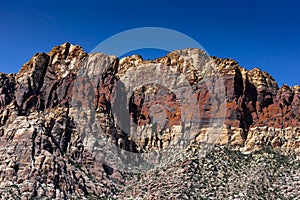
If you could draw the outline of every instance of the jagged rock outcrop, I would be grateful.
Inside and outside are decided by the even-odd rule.
[[[30,199],[35,197],[55,199],[120,197],[122,188],[127,182],[129,175],[114,166],[110,166],[101,160],[110,155],[95,150],[101,146],[100,140],[107,138],[122,149],[132,152],[141,153],[158,151],[171,146],[189,148],[204,142],[210,142],[248,153],[269,146],[289,154],[300,153],[300,86],[291,87],[284,84],[280,89],[272,76],[256,68],[248,71],[240,66],[232,59],[211,58],[199,49],[186,49],[172,52],[162,58],[151,61],[147,61],[136,55],[121,59],[101,53],[87,54],[81,47],[66,43],[52,49],[49,53],[37,53],[21,69],[17,74],[0,74],[0,198],[5,199]],[[211,141],[210,127],[219,124],[213,120],[222,122]],[[160,74],[162,79],[156,84],[146,82],[157,78],[151,76],[154,72]],[[186,131],[190,131],[189,141],[184,143],[183,138]],[[138,72],[142,73],[135,77],[131,76]],[[131,88],[132,83],[139,87]],[[211,65],[207,67],[208,60]],[[200,123],[195,126],[195,121]],[[130,117],[134,125],[129,121]],[[134,135],[136,131],[139,135]]]

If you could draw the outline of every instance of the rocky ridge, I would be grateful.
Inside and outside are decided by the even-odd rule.
[[[124,85],[120,85],[120,79],[126,86],[131,80],[126,76],[149,65],[167,74],[184,74],[193,91],[203,123],[198,131],[192,133],[192,140],[187,146],[187,159],[191,164],[198,163],[196,168],[201,168],[201,158],[194,158],[191,152],[198,151],[200,142],[206,141],[209,123],[205,121],[214,117],[223,118],[224,122],[214,143],[227,146],[228,150],[224,150],[221,145],[221,154],[228,151],[234,155],[238,154],[235,150],[252,155],[252,152],[268,147],[275,149],[277,153],[268,153],[276,156],[279,151],[283,154],[298,155],[300,151],[300,87],[283,85],[280,89],[272,76],[256,68],[248,71],[240,66],[232,59],[209,58],[198,49],[186,49],[172,52],[162,58],[151,61],[146,61],[136,55],[120,59],[100,53],[88,54],[80,47],[66,43],[52,49],[48,54],[42,53],[35,54],[32,59],[25,64],[17,74],[0,74],[0,198],[5,199],[30,199],[35,197],[55,199],[98,198],[117,198],[123,195],[132,198],[154,192],[156,187],[145,189],[146,193],[141,193],[139,188],[144,186],[130,186],[129,182],[138,178],[99,161],[97,157],[103,156],[92,151],[96,142],[91,139],[83,140],[82,134],[89,131],[93,133],[94,128],[103,130],[103,136],[94,136],[99,138],[107,137],[120,148],[133,152],[148,152],[164,149],[171,145],[177,146],[181,144],[182,111],[190,106],[178,101],[180,97],[166,87],[150,84],[135,89],[128,102],[129,109],[123,111],[129,113],[143,137],[135,137],[130,134],[129,128],[113,110],[127,107],[122,101],[128,94],[114,96],[114,92],[119,86],[121,91],[126,89]],[[209,91],[219,95],[222,89],[220,85],[203,82],[204,77],[219,73],[224,83],[225,102],[211,103],[214,96]],[[286,172],[278,173],[290,179],[290,187],[299,187],[299,166],[296,157],[287,168],[293,169],[294,175],[290,177]],[[235,195],[229,192],[232,188],[227,188],[223,197],[242,198],[249,194],[244,192]],[[208,59],[212,59],[216,66],[208,71],[204,68],[199,68]],[[181,179],[170,178],[174,182],[166,186],[166,194]],[[164,116],[168,120],[163,123],[155,122],[155,115]],[[208,197],[210,193],[198,188],[192,196],[196,199],[201,190]],[[278,195],[296,198],[297,192],[291,192]],[[283,179],[276,179],[274,188],[279,188]],[[183,189],[178,188],[178,198],[183,197]],[[259,188],[253,192],[258,195],[264,193]],[[179,75],[178,84],[185,85]],[[83,110],[75,109],[79,102]],[[239,180],[232,178],[233,183],[240,184]],[[234,178],[234,170],[227,175]],[[151,171],[146,181],[151,182]],[[199,181],[191,180],[188,184],[194,184]],[[270,175],[272,169],[268,169],[266,177]],[[177,176],[184,177],[184,170]],[[126,187],[130,192],[122,192]],[[166,107],[154,107],[161,104]],[[238,170],[244,166],[232,168]],[[90,126],[90,121],[97,122]],[[165,166],[172,171],[172,166]],[[194,173],[202,174],[197,169]],[[255,160],[253,166],[260,160]],[[210,182],[213,186],[216,182]],[[293,188],[289,191],[297,191]]]

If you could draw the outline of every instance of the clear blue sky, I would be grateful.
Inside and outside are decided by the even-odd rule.
[[[182,32],[193,38],[207,50],[209,54],[224,58],[232,58],[248,69],[258,67],[274,76],[280,85],[287,83],[291,85],[299,85],[300,65],[300,2],[285,0],[279,1],[247,0],[222,0],[216,1],[210,0],[154,1],[127,1],[123,0],[91,1],[59,1],[55,0],[49,1],[6,1],[2,0],[0,4],[0,71],[9,73],[17,72],[19,68],[37,52],[49,52],[52,47],[68,41],[72,43],[81,45],[89,53],[95,46],[107,38],[122,31],[139,27],[164,27]],[[151,54],[142,56],[147,58]]]

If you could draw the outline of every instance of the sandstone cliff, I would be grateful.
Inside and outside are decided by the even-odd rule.
[[[213,143],[219,145],[226,145],[229,149],[249,153],[268,147],[285,154],[296,155],[300,153],[300,87],[283,85],[280,89],[272,76],[258,69],[247,70],[239,66],[237,62],[231,59],[210,58],[197,49],[189,49],[174,51],[163,57],[152,61],[147,61],[136,55],[120,59],[100,53],[88,54],[80,47],[66,43],[52,49],[49,53],[37,53],[25,64],[17,74],[0,74],[0,198],[5,199],[45,197],[56,199],[120,197],[122,188],[130,183],[130,174],[118,169],[117,165],[107,165],[101,158],[115,155],[103,155],[95,149],[101,147],[100,139],[107,138],[120,148],[130,152],[141,153],[159,151],[171,145],[197,149],[209,136],[209,126],[213,124],[211,119],[221,119],[222,124]],[[187,144],[182,144],[183,130],[192,129],[193,123],[182,125],[182,119],[188,119],[193,110],[189,110],[190,104],[186,104],[184,96],[180,97],[171,90],[158,84],[147,84],[145,77],[159,68],[160,72],[170,75],[178,74],[175,85],[182,88],[185,84],[180,74],[184,74],[189,87],[193,89],[188,99],[196,99],[196,108],[202,123],[196,129],[191,131],[190,140]],[[132,126],[117,113],[128,113],[140,135],[131,135]],[[212,77],[217,72],[224,85],[218,85],[215,77],[213,83],[205,80],[205,76]],[[200,67],[207,58],[213,61],[215,67],[208,70]],[[128,94],[126,87],[136,80],[142,87],[132,89],[132,93]],[[133,80],[129,75],[140,71],[146,74]],[[293,177],[299,186],[299,169],[297,168]],[[95,130],[101,130],[101,135],[95,135]],[[220,96],[224,88],[224,102]],[[197,180],[190,180],[189,184],[193,184]],[[188,167],[181,172],[188,173]],[[169,83],[174,79],[163,80]],[[154,118],[163,115],[164,119]],[[122,91],[115,95],[115,90]],[[183,110],[188,112],[183,117]],[[91,137],[83,137],[90,133]],[[212,98],[217,100],[212,103]],[[160,107],[155,105],[165,105]]]

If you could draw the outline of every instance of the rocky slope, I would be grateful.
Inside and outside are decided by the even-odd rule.
[[[217,198],[246,199],[250,196],[260,198],[296,198],[300,196],[299,191],[300,174],[299,165],[300,141],[300,87],[283,85],[280,89],[272,76],[256,68],[248,71],[231,59],[210,58],[199,49],[189,49],[174,51],[162,58],[151,61],[146,61],[136,55],[119,60],[114,56],[109,56],[101,53],[87,54],[81,47],[66,43],[52,49],[50,53],[37,53],[21,69],[17,74],[0,74],[0,198],[5,199],[24,199],[41,198],[48,199],[135,198]],[[161,166],[141,174],[123,170],[117,163],[107,164],[106,159],[111,157],[117,160],[120,155],[114,151],[101,151],[107,143],[101,143],[105,138],[121,149],[141,155],[150,155],[149,152],[159,152],[169,148],[182,153],[177,159],[177,154]],[[204,142],[217,145],[204,154],[201,148]],[[155,154],[154,160],[168,159],[169,154]],[[217,131],[210,131],[217,124]],[[187,131],[189,140],[185,141]],[[124,153],[121,158],[128,159]],[[127,160],[127,164],[135,161]]]

